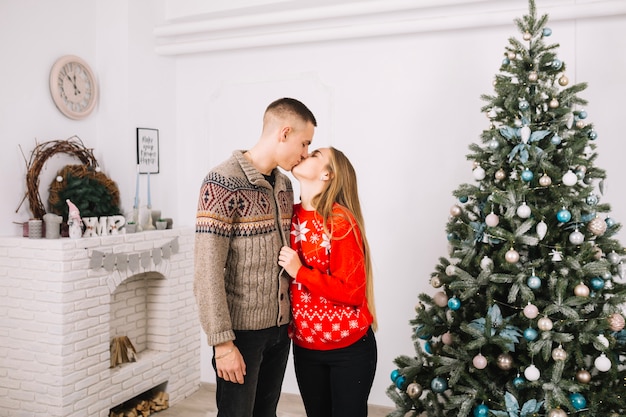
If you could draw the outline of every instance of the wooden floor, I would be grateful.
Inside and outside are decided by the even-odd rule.
[[[200,389],[189,397],[179,402],[168,409],[156,413],[154,417],[213,417],[217,416],[217,409],[215,405],[215,388],[214,384],[202,383]],[[299,396],[294,394],[282,393],[278,408],[277,417],[304,417],[306,416],[302,402]],[[369,417],[385,417],[392,411],[390,408],[379,406],[369,406]]]

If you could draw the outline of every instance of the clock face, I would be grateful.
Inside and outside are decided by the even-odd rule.
[[[56,106],[63,114],[72,119],[81,119],[89,115],[94,109],[97,102],[98,94],[97,84],[94,74],[86,62],[78,57],[69,55],[60,58],[52,67],[50,75],[50,90]]]

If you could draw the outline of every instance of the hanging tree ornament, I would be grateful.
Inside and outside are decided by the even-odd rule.
[[[576,228],[569,236],[569,240],[571,244],[577,245],[581,245],[584,241],[584,234],[582,233]]]
[[[529,169],[526,168],[522,171],[521,176],[522,181],[527,182],[527,183],[532,181],[534,177],[534,176],[533,172]]]
[[[539,240],[543,240],[547,232],[547,224],[542,220],[537,224],[536,229],[536,231],[539,238]]]
[[[565,208],[563,208],[557,212],[556,217],[559,222],[564,223],[565,223],[571,220],[572,215],[570,211]]]
[[[530,328],[525,329],[523,333],[524,338],[529,341],[533,341],[537,339],[538,335],[538,331],[533,328],[529,327]]]
[[[538,368],[533,364],[530,364],[524,371],[524,375],[528,381],[537,381],[540,377],[540,372]]]
[[[563,184],[567,186],[571,186],[575,185],[578,181],[578,178],[574,172],[570,169],[563,175],[562,180]]]
[[[620,256],[614,251],[613,251],[607,255],[607,258],[610,263],[614,265],[617,265],[620,261]]]
[[[448,297],[445,292],[436,292],[438,293],[434,294],[433,299],[436,305],[440,307],[446,307],[448,302]]]
[[[460,206],[456,205],[453,205],[450,209],[450,213],[452,217],[458,217],[462,214],[462,210]]]
[[[586,399],[585,398],[581,393],[575,392],[576,393],[572,393],[569,395],[570,403],[574,409],[579,410],[580,410],[586,407],[587,403]]]
[[[551,356],[552,356],[553,360],[558,361],[565,361],[567,358],[567,352],[563,349],[561,345],[560,344],[557,348],[553,349]]]
[[[607,319],[609,324],[609,328],[613,331],[618,332],[625,328],[625,318],[619,313],[612,313]]]
[[[487,365],[487,359],[480,353],[475,356],[474,357],[472,361],[473,365],[475,368],[480,370],[484,369]]]
[[[439,288],[442,286],[442,282],[439,276],[434,276],[430,278],[430,283],[433,288]]]
[[[551,319],[547,317],[543,317],[538,320],[537,325],[540,330],[544,331],[548,331],[552,330],[553,326],[553,323]]]
[[[441,337],[441,341],[446,345],[452,345],[454,341],[454,339],[451,333],[449,332],[445,332]]]
[[[510,370],[513,366],[514,360],[513,362],[513,358],[508,352],[506,353],[499,354],[496,360],[496,365],[502,370],[506,370],[504,371]]]
[[[519,253],[515,250],[515,249],[511,248],[505,253],[505,260],[509,263],[513,264],[518,262],[520,257]]]
[[[552,184],[552,180],[548,175],[544,173],[539,179],[539,185],[543,187],[547,187],[551,185]]]
[[[479,165],[473,169],[472,173],[475,179],[480,181],[484,179],[486,174],[484,169]]]
[[[548,414],[547,417],[567,417],[567,414],[563,409],[559,408],[554,408],[556,409],[551,409]]]
[[[495,180],[500,181],[505,179],[506,177],[506,172],[502,169],[500,169],[496,171],[494,175]]]
[[[559,262],[557,261],[562,261],[562,252],[556,249],[553,249],[550,253],[552,256],[552,261]]]
[[[606,231],[607,227],[606,222],[599,217],[594,218],[596,219],[591,220],[587,226],[587,230],[588,230],[592,233],[597,236],[602,236]]]
[[[407,386],[406,392],[409,397],[414,400],[420,397],[423,391],[422,386],[419,384],[415,382],[411,383]]]
[[[612,364],[610,360],[605,354],[606,353],[602,353],[601,355],[594,360],[594,365],[598,371],[602,372],[606,372],[610,370],[612,365]]]
[[[554,98],[550,100],[549,104],[548,104],[551,109],[555,109],[559,107],[559,103],[558,99]]]
[[[581,383],[584,384],[588,384],[591,380],[591,376],[590,372],[584,369],[582,369],[576,372],[576,380]]]
[[[535,319],[538,315],[538,307],[533,304],[529,302],[524,308],[523,311],[524,316],[530,319]]]
[[[481,260],[480,262],[480,266],[482,270],[485,270],[493,266],[493,261],[492,259],[485,255]]]
[[[533,272],[531,276],[527,279],[527,283],[528,287],[534,290],[541,288],[541,279],[537,276],[535,274],[533,269]]]
[[[485,221],[486,225],[490,227],[496,227],[499,223],[499,216],[492,212],[486,216]]]
[[[575,286],[574,291],[574,295],[580,297],[588,297],[590,294],[590,289],[582,282]]]
[[[524,125],[520,130],[520,135],[521,139],[524,144],[527,144],[531,136],[531,130],[529,126],[528,125]]]
[[[529,218],[531,214],[531,208],[525,203],[527,202],[523,202],[517,209],[516,212],[517,216],[523,219]]]

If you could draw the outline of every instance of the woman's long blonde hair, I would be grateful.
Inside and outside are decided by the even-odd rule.
[[[369,310],[373,317],[372,330],[377,331],[377,322],[374,298],[373,275],[369,244],[366,237],[364,222],[358,192],[356,173],[348,158],[340,151],[330,146],[330,164],[326,167],[329,171],[329,179],[324,190],[312,199],[312,204],[323,219],[325,232],[334,238],[332,234],[332,217],[338,215],[333,212],[333,204],[337,203],[349,210],[356,221],[361,235],[361,240],[364,257],[366,276],[366,294]],[[331,228],[327,227],[330,222]]]

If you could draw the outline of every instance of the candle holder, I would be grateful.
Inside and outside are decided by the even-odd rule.
[[[152,210],[150,206],[147,206],[146,211],[147,211],[146,222],[143,226],[143,230],[155,230],[155,227],[152,220],[152,213],[151,215]]]

